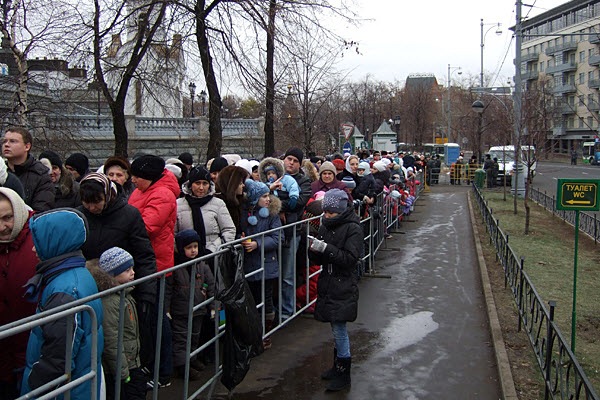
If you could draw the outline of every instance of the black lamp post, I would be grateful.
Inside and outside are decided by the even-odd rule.
[[[478,117],[477,140],[477,148],[478,162],[480,163],[482,162],[481,145],[481,139],[483,128],[483,113],[485,109],[485,104],[481,100],[477,100],[472,103],[472,110],[478,113],[479,119]]]
[[[196,86],[194,82],[190,82],[190,83],[188,87],[190,92],[191,102],[191,117],[194,118],[194,101]]]
[[[400,132],[401,117],[400,115],[396,115],[393,119],[393,123],[395,127],[396,135],[396,152],[398,152],[398,148],[400,141],[401,143]]]
[[[205,105],[207,94],[205,90],[202,90],[200,93],[200,97],[202,104],[202,116],[206,115],[205,114]]]

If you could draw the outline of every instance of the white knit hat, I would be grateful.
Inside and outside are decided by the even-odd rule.
[[[386,165],[382,161],[378,161],[373,164],[373,167],[379,171],[380,172],[384,171],[386,169]]]
[[[14,222],[12,232],[9,239],[5,241],[0,241],[0,243],[9,243],[13,241],[19,234],[23,228],[26,222],[29,217],[29,212],[31,209],[25,203],[21,197],[13,190],[6,187],[0,187],[0,194],[6,197],[10,201],[13,211],[13,216]]]

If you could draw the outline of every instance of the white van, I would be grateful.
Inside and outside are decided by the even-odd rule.
[[[515,154],[514,146],[511,145],[507,146],[491,146],[488,152],[492,159],[497,158],[499,166],[498,180],[497,184],[503,184],[505,172],[507,170],[506,181],[508,185],[511,181],[511,177],[513,173]],[[531,170],[534,176],[537,165],[537,160],[534,146],[522,145],[519,157],[520,164],[524,167],[524,172],[529,173],[528,166],[532,161]]]

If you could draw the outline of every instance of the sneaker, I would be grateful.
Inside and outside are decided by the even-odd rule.
[[[390,234],[386,234],[385,237],[385,239],[391,239],[394,237]]]
[[[171,381],[170,378],[159,378],[158,387],[161,388],[167,387],[171,385]],[[147,380],[147,389],[149,390],[153,390],[155,386],[155,385],[153,380],[149,380],[148,382]]]

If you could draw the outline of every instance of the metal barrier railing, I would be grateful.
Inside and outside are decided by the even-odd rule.
[[[555,195],[550,196],[538,189],[530,188],[529,193],[529,198],[533,201],[571,225],[575,227],[575,211],[563,210],[557,210],[556,205],[557,201]],[[579,230],[594,239],[595,244],[600,240],[600,219],[599,221],[596,214],[591,214],[584,212],[580,212]]]
[[[490,243],[496,248],[496,257],[502,266],[505,274],[505,286],[508,286],[513,294],[519,312],[518,329],[524,329],[527,334],[545,383],[545,399],[600,399],[597,394],[571,349],[569,344],[554,321],[555,302],[549,301],[549,309],[546,308],[524,268],[524,258],[519,258],[509,244],[509,236],[499,228],[500,221],[495,219],[480,190],[473,184],[474,197],[480,209],[485,226],[490,238]]]
[[[90,399],[95,400],[97,396],[99,373],[97,369],[98,361],[97,355],[98,351],[98,328],[96,314],[92,306],[86,304],[94,298],[85,298],[57,308],[40,313],[0,327],[0,340],[32,329],[50,322],[56,321],[81,312],[86,312],[90,314],[92,341],[90,351],[90,371],[74,380],[70,381],[71,373],[71,362],[73,349],[71,345],[74,335],[74,324],[66,324],[66,338],[65,359],[70,361],[65,363],[65,372],[58,377],[31,391],[18,399],[36,398],[41,399],[51,399],[68,392],[73,388],[87,381],[91,381],[90,390]]]
[[[117,293],[120,295],[120,320],[118,329],[117,360],[116,371],[120,371],[123,342],[125,303],[125,293],[129,288],[151,280],[158,280],[158,316],[155,349],[154,372],[153,381],[158,383],[161,358],[160,350],[162,342],[162,321],[166,317],[164,307],[166,276],[181,268],[193,267],[192,271],[197,271],[200,262],[208,262],[212,259],[223,255],[234,246],[241,247],[242,242],[249,239],[262,238],[266,235],[292,227],[293,236],[290,243],[303,236],[307,244],[308,224],[322,216],[316,216],[277,228],[249,236],[227,243],[213,253],[113,288],[106,290],[94,295],[0,327],[0,339],[7,337],[70,314],[84,310],[94,312],[84,303]],[[365,253],[361,260],[367,273],[375,274],[375,255],[385,241],[387,231],[398,227],[402,219],[402,214],[397,203],[384,193],[379,193],[374,204],[369,206],[368,214],[364,213],[365,204],[358,204],[357,213],[364,216],[361,221],[365,234]],[[210,399],[213,395],[216,384],[223,371],[220,361],[221,341],[228,323],[220,324],[219,312],[215,312],[214,333],[211,339],[196,348],[191,347],[191,331],[187,336],[187,351],[184,375],[189,377],[190,361],[202,352],[214,348],[215,360],[212,375],[192,387],[188,378],[183,380],[182,399],[194,399],[204,393]],[[261,268],[245,276],[262,274],[261,298],[256,305],[262,317],[263,338],[266,338],[304,312],[316,302],[316,298],[311,300],[309,290],[310,280],[316,278],[321,270],[310,272],[310,263],[308,259],[308,248],[303,248],[306,264],[303,283],[307,288],[302,306],[296,309],[288,320],[282,320],[282,301],[278,305],[279,323],[267,332],[265,323],[264,248],[258,249],[263,256]],[[93,371],[73,382],[68,381],[69,375],[64,375],[57,381],[50,382],[42,388],[40,392],[58,383],[63,385],[40,398],[49,398],[61,393],[65,393],[87,379],[97,379],[98,371]],[[188,326],[190,326],[193,312],[203,307],[211,305],[218,311],[222,306],[212,297],[199,304],[193,302],[195,279],[190,280],[190,300],[188,304]],[[408,188],[416,199],[424,188],[423,172],[417,174],[418,185],[409,183]],[[298,285],[296,272],[298,267],[294,258],[294,289],[293,302],[297,305],[296,289]],[[282,235],[279,235],[278,251],[279,272],[282,266]],[[116,399],[120,398],[121,381],[118,377],[114,379]],[[159,385],[154,385],[152,392],[152,399],[158,399]],[[278,299],[282,298],[282,276],[280,272]],[[94,349],[97,345],[97,338],[94,339]],[[397,188],[391,185],[390,191]]]

